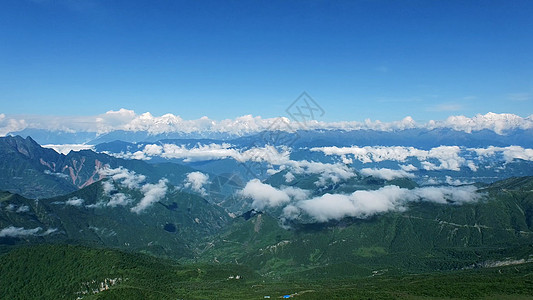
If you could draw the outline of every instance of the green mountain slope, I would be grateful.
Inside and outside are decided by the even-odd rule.
[[[18,248],[5,255],[0,256],[0,293],[3,299],[191,299],[249,299],[280,298],[285,294],[301,299],[533,299],[533,263],[527,263],[452,272],[439,272],[398,276],[376,273],[364,278],[353,278],[335,279],[324,273],[319,279],[294,278],[280,281],[258,276],[248,268],[234,264],[209,265],[203,264],[178,265],[170,261],[139,254],[126,253],[115,250],[62,245],[43,245]]]
[[[214,288],[225,288],[229,293],[234,287],[243,288],[246,280],[251,280],[257,277],[251,270],[239,266],[179,265],[170,261],[139,254],[127,253],[115,250],[63,245],[41,245],[43,246],[24,247],[14,250],[0,258],[0,293],[3,299],[174,299],[178,298],[197,299],[202,297],[206,292],[190,289],[199,283]],[[229,276],[239,275],[239,280],[228,280]],[[215,291],[204,287],[213,296]]]
[[[130,209],[144,197],[138,190],[131,190],[115,183],[116,193],[122,193],[132,199],[132,205],[111,207],[105,205],[111,197],[105,193],[102,182],[97,182],[87,187],[63,196],[35,201],[13,194],[3,193],[0,206],[0,230],[18,229],[16,233],[0,235],[0,245],[67,241],[78,244],[95,244],[149,253],[177,258],[186,257],[194,258],[196,241],[201,237],[211,235],[219,231],[229,221],[229,216],[222,208],[215,206],[198,196],[182,192],[169,185],[167,194],[160,200],[138,214]]]
[[[275,277],[291,273],[312,278],[326,274],[330,276],[369,276],[375,270],[385,269],[389,272],[424,272],[434,270],[451,270],[509,257],[528,259],[533,253],[533,233],[531,223],[533,204],[532,177],[512,179],[496,183],[481,191],[487,194],[486,199],[476,203],[457,205],[446,205],[430,203],[415,203],[404,212],[393,212],[366,219],[347,218],[326,223],[292,223],[289,230],[282,228],[278,220],[266,214],[256,214],[249,219],[242,217],[235,220],[223,233],[209,241],[203,256],[207,261],[236,262],[256,268],[262,274]]]

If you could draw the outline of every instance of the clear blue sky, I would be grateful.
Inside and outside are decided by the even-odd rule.
[[[214,119],[231,118],[246,114],[274,117],[285,114],[285,108],[303,91],[307,91],[325,109],[325,121],[376,119],[391,121],[410,115],[417,120],[442,119],[448,115],[505,112],[526,116],[533,113],[533,1],[314,1],[310,0],[294,1],[185,1],[163,0],[146,1],[78,0],[2,0],[0,6],[0,114],[92,115],[125,107],[139,113],[149,111],[155,115],[173,113],[189,120],[206,115]]]

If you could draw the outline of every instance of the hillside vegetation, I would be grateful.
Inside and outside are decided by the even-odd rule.
[[[45,245],[18,248],[0,257],[0,293],[3,299],[262,299],[265,295],[275,299],[287,294],[302,299],[427,299],[533,299],[533,263],[524,263],[515,265],[450,272],[440,272],[406,275],[385,275],[379,272],[363,278],[351,278],[337,279],[324,275],[316,279],[296,278],[280,281],[260,277],[248,268],[235,265],[212,265],[198,264],[178,265],[170,261],[139,254],[126,253],[114,250],[65,245]]]

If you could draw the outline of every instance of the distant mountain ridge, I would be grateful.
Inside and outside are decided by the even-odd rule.
[[[533,116],[522,117],[517,115],[505,113],[494,113],[478,114],[472,117],[460,116],[451,116],[444,120],[419,123],[409,116],[397,121],[390,122],[372,121],[368,119],[363,122],[351,121],[326,122],[317,120],[307,120],[291,119],[286,117],[266,118],[259,116],[245,115],[234,119],[214,120],[204,117],[194,120],[185,120],[179,116],[171,114],[165,114],[161,116],[154,116],[150,113],[136,114],[133,110],[122,109],[95,116],[64,117],[55,116],[3,116],[0,120],[0,135],[31,135],[41,144],[88,143],[94,140],[93,144],[115,140],[134,141],[152,141],[151,136],[158,140],[168,138],[172,139],[181,138],[207,138],[227,140],[259,133],[263,131],[274,131],[278,130],[289,132],[300,130],[327,131],[333,130],[356,131],[398,132],[403,130],[418,129],[430,131],[436,129],[450,129],[469,133],[485,130],[493,131],[497,134],[504,135],[515,130],[524,130],[533,129]]]
[[[488,129],[469,132],[455,130],[450,128],[438,128],[432,129],[412,128],[400,130],[387,131],[367,129],[351,130],[330,129],[326,130],[298,130],[294,132],[281,131],[279,135],[284,137],[284,141],[291,141],[291,145],[312,147],[327,146],[410,146],[425,149],[442,145],[456,145],[468,147],[504,146],[515,145],[533,148],[533,129],[513,129],[500,134]],[[27,129],[13,133],[11,135],[30,136],[40,144],[82,144],[95,145],[117,141],[132,143],[145,142],[157,142],[163,140],[205,140],[227,142],[237,145],[248,145],[256,143],[284,143],[264,137],[273,135],[269,131],[248,133],[243,136],[234,134],[211,132],[197,133],[164,133],[154,134],[147,131],[127,131],[119,130],[99,135],[95,133],[68,133],[34,129]]]
[[[138,115],[133,111],[125,109],[110,111],[96,117],[81,117],[76,119],[79,123],[69,118],[54,117],[53,125],[35,117],[29,125],[10,127],[9,120],[15,122],[19,119],[4,118],[3,122],[8,125],[4,128],[0,125],[0,133],[7,135],[31,136],[41,144],[87,144],[94,145],[119,140],[127,142],[153,142],[165,139],[211,139],[229,141],[261,134],[263,132],[281,131],[287,133],[296,133],[302,136],[302,141],[310,141],[304,137],[311,137],[314,142],[326,136],[329,146],[348,144],[341,139],[351,140],[350,144],[379,145],[395,145],[400,146],[407,142],[414,143],[407,146],[422,147],[431,147],[441,145],[458,145],[473,147],[485,146],[492,139],[494,146],[514,144],[530,148],[533,129],[533,116],[523,117],[512,114],[489,113],[472,117],[458,116],[451,116],[442,121],[430,121],[426,123],[417,123],[410,116],[395,122],[366,121],[362,122],[350,121],[326,122],[311,120],[304,122],[283,117],[265,119],[249,115],[227,120],[217,121],[204,117],[197,120],[184,120],[178,116],[167,114],[159,117],[146,113]],[[339,141],[339,133],[343,134]],[[331,134],[336,136],[327,138]]]
[[[53,150],[42,147],[30,137],[24,138],[16,136],[0,138],[0,190],[5,190],[32,198],[43,198],[55,196],[71,192],[89,185],[103,178],[99,171],[105,167],[116,168],[120,166],[145,175],[148,181],[153,182],[165,177],[172,183],[177,184],[182,182],[186,173],[194,170],[183,165],[165,163],[161,164],[148,164],[142,161],[120,159],[101,153],[97,153],[91,150],[72,151],[66,155],[60,154]]]
[[[418,129],[409,129],[401,131],[387,132],[370,130],[348,131],[337,130],[319,131],[299,131],[292,133],[281,132],[277,133],[265,132],[235,139],[227,139],[185,138],[172,139],[166,138],[158,139],[162,136],[148,136],[144,139],[136,140],[121,139],[116,135],[113,140],[99,143],[90,142],[97,151],[108,151],[114,153],[131,151],[147,144],[165,144],[190,145],[216,143],[228,143],[237,147],[263,146],[267,144],[278,145],[288,145],[296,148],[303,147],[308,148],[334,146],[340,147],[359,146],[396,146],[413,147],[421,149],[429,149],[440,146],[458,146],[470,148],[480,148],[492,146],[503,147],[513,145],[529,148],[533,147],[533,130],[517,130],[504,135],[498,135],[492,131],[486,130],[470,133],[448,129],[435,129],[430,131]],[[103,136],[97,141],[106,141]],[[278,139],[271,136],[278,135]]]

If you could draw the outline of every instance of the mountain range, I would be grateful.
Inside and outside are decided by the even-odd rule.
[[[86,299],[108,295],[129,295],[131,284],[137,286],[152,279],[130,273],[131,265],[139,265],[147,275],[152,265],[172,273],[183,274],[182,280],[217,286],[217,282],[233,280],[238,273],[257,285],[264,280],[267,287],[261,292],[282,293],[268,285],[275,282],[315,282],[316,286],[331,285],[338,291],[344,291],[339,283],[348,280],[361,283],[372,277],[392,278],[409,274],[427,274],[437,282],[441,272],[459,274],[473,270],[511,265],[526,269],[533,263],[533,176],[512,177],[490,183],[421,185],[414,177],[384,178],[324,160],[305,162],[288,159],[288,168],[268,173],[265,179],[243,176],[246,168],[231,174],[205,167],[226,164],[227,169],[238,167],[238,161],[220,160],[189,162],[159,158],[144,160],[119,158],[110,151],[141,148],[149,144],[118,141],[97,146],[94,150],[71,151],[65,155],[41,146],[30,137],[0,137],[0,177],[0,252],[8,253],[0,257],[6,266],[19,266],[12,259],[22,256],[43,265],[33,251],[45,251],[60,260],[57,253],[72,251],[83,256],[87,264],[95,264],[87,254],[113,258],[124,257],[125,263],[114,273],[97,263],[94,272],[81,277],[71,276],[70,295],[84,289],[84,280],[103,280],[109,289],[77,296]],[[205,294],[188,294],[182,289],[166,286],[164,299],[178,295],[201,299]],[[171,143],[191,147],[218,141],[216,140],[164,140],[161,144]],[[265,140],[257,137],[240,138],[240,146],[252,142],[255,147]],[[324,142],[318,140],[314,146],[326,145],[337,137],[324,133]],[[527,170],[528,160],[508,162]],[[298,168],[320,168],[320,172],[296,172]],[[194,269],[217,275],[202,277]],[[339,173],[324,172],[321,168],[333,168]],[[240,280],[235,289],[246,291]],[[347,177],[335,177],[344,172],[351,175]],[[121,282],[131,278],[132,284]],[[11,291],[3,285],[5,294]],[[516,284],[524,284],[521,278]]]
[[[294,146],[303,147],[338,146],[349,146],[353,145],[366,146],[411,146],[424,149],[445,145],[456,145],[468,147],[478,147],[516,145],[530,148],[533,147],[533,129],[516,129],[508,130],[501,134],[489,129],[468,132],[446,128],[427,129],[423,128],[408,129],[387,131],[371,129],[349,130],[335,129],[309,130],[301,129],[293,131],[279,131],[285,140],[294,141]],[[163,140],[195,140],[199,143],[203,140],[222,141],[237,145],[251,145],[259,143],[280,143],[282,140],[277,141],[264,137],[272,136],[271,132],[277,132],[270,130],[259,132],[252,132],[243,136],[234,134],[211,132],[189,133],[176,132],[164,133],[154,133],[147,131],[130,131],[118,130],[103,134],[89,133],[71,133],[59,131],[52,131],[41,129],[27,129],[10,133],[13,136],[30,136],[42,145],[49,144],[80,144],[95,145],[117,141],[122,141],[131,143],[140,142],[155,142]]]

